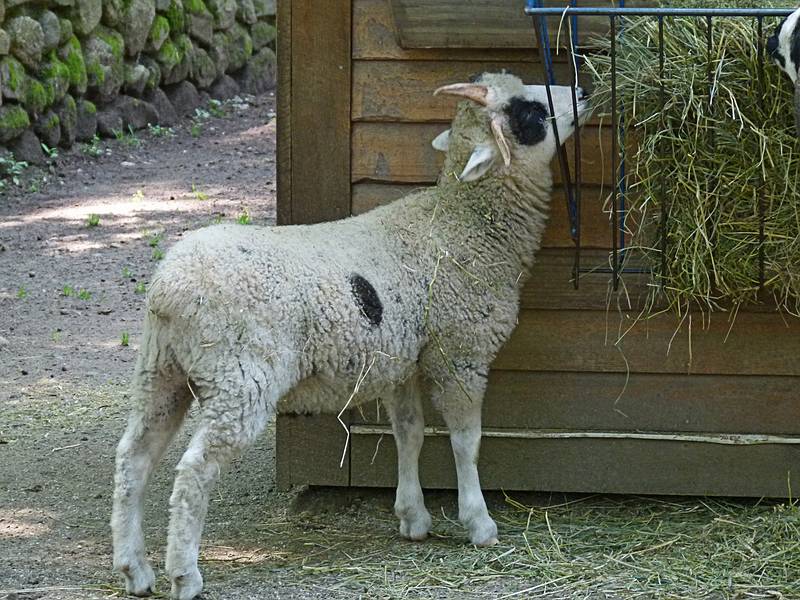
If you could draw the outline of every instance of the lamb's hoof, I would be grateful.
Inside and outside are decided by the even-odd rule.
[[[431,528],[432,521],[429,513],[426,511],[415,519],[405,518],[400,518],[400,534],[403,538],[414,541],[425,541]]]
[[[472,544],[481,547],[485,547],[492,546],[498,543],[498,535],[496,523],[491,518],[487,517],[478,521],[472,522],[468,527],[470,534],[470,540]]]
[[[117,569],[125,578],[126,582],[126,594],[142,597],[152,595],[155,591],[155,575],[151,566],[145,560],[138,565],[126,565],[122,566]]]
[[[191,600],[200,594],[203,588],[203,580],[199,570],[195,569],[183,575],[177,576],[172,578],[171,596],[172,600]]]

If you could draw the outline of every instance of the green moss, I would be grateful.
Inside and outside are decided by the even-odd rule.
[[[5,107],[2,112],[2,116],[0,116],[0,128],[7,130],[15,130],[27,128],[30,124],[30,120],[28,114],[22,107],[17,105]]]
[[[149,34],[149,40],[152,42],[157,42],[158,40],[162,40],[169,36],[170,30],[170,24],[167,18],[161,15],[155,16],[155,18]]]
[[[171,39],[166,39],[158,53],[157,58],[158,62],[162,64],[168,70],[173,68],[180,63],[182,56],[178,49]]]
[[[208,13],[209,11],[205,4],[202,0],[184,0],[183,3],[185,11],[191,13],[195,14],[199,14]]]
[[[88,100],[84,99],[82,100],[83,104],[83,107],[86,113],[91,114],[96,114],[97,110],[96,105],[92,102]]]
[[[65,48],[62,52],[62,56],[69,75],[69,81],[72,88],[79,93],[84,93],[87,83],[87,73],[80,42],[77,37],[72,36],[67,43]]]
[[[97,36],[110,47],[114,58],[119,61],[123,61],[124,49],[124,42],[121,36],[108,30],[104,31],[98,31]]]
[[[2,60],[3,70],[7,75],[7,79],[4,85],[9,89],[17,93],[22,91],[26,82],[27,76],[24,66],[17,60],[11,56],[7,56]]]
[[[186,26],[184,10],[180,4],[174,0],[172,0],[170,6],[166,12],[166,17],[170,27],[171,32],[183,32]]]
[[[58,115],[54,114],[50,117],[45,125],[46,128],[50,129],[54,129],[60,127],[60,119]]]
[[[48,92],[44,85],[32,78],[29,83],[25,98],[23,103],[29,111],[35,114],[41,113],[52,101],[52,92]]]
[[[105,73],[102,67],[99,63],[96,62],[86,65],[87,77],[88,81],[94,86],[96,86],[103,83],[105,79]]]

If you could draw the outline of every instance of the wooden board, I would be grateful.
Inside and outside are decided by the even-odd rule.
[[[730,324],[724,315],[716,314],[704,330],[700,316],[696,314],[685,320],[679,331],[677,318],[670,314],[659,315],[633,325],[637,314],[598,311],[544,310],[521,310],[517,328],[493,364],[495,368],[507,370],[597,372],[685,373],[743,375],[800,375],[800,319],[787,319],[773,313],[740,313],[729,335]],[[615,346],[616,341],[627,331],[625,337]]]
[[[537,48],[538,42],[531,18],[524,13],[524,3],[514,0],[495,0],[491,3],[480,0],[391,0],[401,47],[409,48]],[[581,46],[594,36],[606,36],[610,29],[609,19],[602,17],[581,17],[578,29],[578,41]],[[552,45],[559,43],[563,46],[567,45],[568,26],[564,23],[560,39],[558,35],[559,18],[548,18],[548,26]],[[580,6],[618,6],[617,2],[610,0],[582,0]],[[543,3],[548,7],[562,7],[567,4],[562,0],[550,0]],[[629,0],[625,6],[655,5],[651,2]]]
[[[604,194],[600,188],[586,187],[582,191],[582,223],[581,232],[583,249],[611,247],[611,230],[607,214],[603,212]],[[373,208],[390,202],[424,186],[416,185],[361,183],[352,186],[352,200],[353,214],[360,214]],[[565,192],[561,188],[554,190],[551,201],[551,213],[550,220],[545,231],[542,243],[542,248],[573,248],[574,244],[570,234],[570,227],[565,196]]]
[[[392,12],[391,0],[353,0],[353,59],[451,60],[463,60],[515,62],[536,60],[536,53],[528,49],[488,48],[436,49],[402,48],[398,42],[398,37]]]
[[[277,167],[277,197],[276,201],[277,223],[281,225],[291,223],[291,173],[292,169],[291,140],[291,55],[291,35],[287,35],[282,32],[291,32],[291,2],[281,2],[277,9],[277,26],[282,33],[277,39],[277,58],[278,64],[276,153]]]
[[[350,214],[350,111],[351,49],[350,42],[351,20],[350,1],[322,4],[306,0],[294,0],[291,4],[291,39],[290,43],[291,79],[290,92],[300,90],[300,96],[292,95],[290,115],[291,145],[291,178],[289,203],[282,201],[280,223],[311,223],[341,218]]]
[[[312,482],[316,485],[344,486],[349,484],[350,478],[349,466],[351,458],[346,454],[343,468],[339,466],[346,445],[347,433],[338,421],[335,415],[312,416],[308,415],[282,414],[277,416],[276,437],[277,484],[283,488]],[[349,425],[350,413],[343,415],[344,422]]]
[[[492,370],[490,374],[483,412],[483,427],[498,429],[584,431],[711,432],[741,434],[758,433],[774,435],[800,435],[800,398],[797,379],[793,377],[633,374],[534,372]],[[374,402],[351,412],[351,424],[389,424],[385,410],[378,411]],[[425,403],[427,425],[444,426],[441,416],[430,404]]]
[[[432,183],[436,181],[442,164],[442,155],[430,146],[431,141],[446,128],[446,124],[426,123],[353,123],[351,182],[368,181],[394,183]],[[582,154],[581,161],[584,183],[597,186],[610,181],[610,137],[607,127],[586,126],[582,136]],[[561,179],[557,161],[553,161],[554,182],[559,183]],[[572,161],[574,140],[570,139],[566,143],[570,165]]]
[[[457,99],[445,96],[433,96],[433,91],[446,84],[469,81],[473,76],[485,72],[510,71],[531,85],[545,81],[540,63],[519,63],[510,68],[506,61],[488,62],[443,60],[439,61],[353,61],[353,96],[352,117],[354,121],[429,122],[450,122],[454,114]],[[569,85],[572,77],[570,67],[565,64],[557,64],[555,68],[556,82]],[[580,84],[585,86],[590,84],[589,77],[581,77]]]
[[[779,444],[740,446],[679,441],[620,439],[521,439],[491,437],[491,431],[487,431],[481,446],[479,465],[482,489],[529,490],[574,492],[786,497],[790,495],[790,483],[796,490],[800,458],[800,444]],[[358,435],[353,436],[350,484],[356,486],[392,487],[396,485],[396,453],[391,435]],[[456,487],[455,470],[447,436],[442,435],[426,436],[420,460],[420,477],[423,487],[436,489]]]

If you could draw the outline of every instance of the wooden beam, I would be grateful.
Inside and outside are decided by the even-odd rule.
[[[277,103],[277,214],[277,224],[282,225],[292,223],[292,196],[291,185],[292,161],[291,110],[292,57],[291,14],[292,2],[285,1],[279,3],[277,7],[277,27],[278,31],[277,46],[278,76]]]
[[[311,0],[292,0],[291,5],[291,91],[301,91],[291,95],[290,127],[291,131],[291,199],[288,219],[281,219],[285,223],[312,223],[342,218],[350,214],[350,169],[351,5],[349,0],[322,4]]]
[[[679,435],[673,440],[659,439],[591,438],[541,439],[505,437],[484,437],[479,458],[482,489],[527,490],[571,492],[788,497],[797,485],[797,466],[800,462],[800,444],[732,445],[712,442],[683,441]],[[353,435],[350,485],[376,487],[396,486],[396,453],[391,434]],[[456,487],[455,470],[447,435],[428,435],[425,440],[420,460],[420,477],[423,487],[438,489]]]

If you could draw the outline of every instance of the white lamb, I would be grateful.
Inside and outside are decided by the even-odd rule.
[[[772,60],[790,77],[795,86],[794,102],[795,106],[795,123],[797,135],[800,136],[800,7],[781,22],[776,29],[775,33],[767,40],[767,51]]]
[[[482,402],[490,364],[516,325],[520,291],[530,271],[548,216],[552,177],[549,169],[556,147],[545,87],[527,86],[510,74],[484,74],[474,83],[448,85],[436,91],[471,99],[460,104],[451,130],[434,139],[434,146],[448,153],[437,187],[419,191],[364,215],[332,223],[285,227],[214,226],[191,233],[169,250],[150,287],[144,332],[132,386],[134,407],[117,452],[113,516],[114,569],[124,575],[128,593],[145,596],[154,590],[155,575],[146,558],[142,527],[142,504],[148,479],[194,399],[201,407],[200,423],[178,466],[172,495],[165,568],[172,582],[171,598],[187,600],[200,593],[203,583],[197,564],[200,539],[212,487],[229,460],[257,438],[274,412],[339,413],[357,387],[351,405],[380,397],[391,419],[398,452],[398,483],[395,507],[403,537],[422,541],[432,527],[418,478],[418,458],[423,441],[422,397],[430,398],[442,413],[450,432],[458,478],[459,516],[473,544],[489,545],[497,542],[497,526],[487,513],[477,470]],[[552,87],[559,137],[564,141],[576,129],[570,88]],[[580,89],[576,112],[581,120],[588,111]]]

